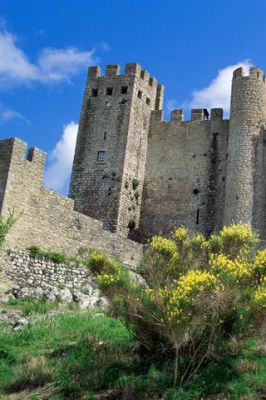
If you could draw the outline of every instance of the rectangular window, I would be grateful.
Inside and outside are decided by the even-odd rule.
[[[107,136],[107,132],[105,130],[104,135],[103,141],[104,140],[106,140]]]
[[[105,151],[99,151],[97,157],[97,161],[104,161],[105,159]]]
[[[91,95],[93,96],[91,97],[97,97],[98,95],[98,89],[92,89]]]
[[[149,86],[153,86],[153,79],[152,76],[149,80]]]
[[[138,98],[140,98],[141,100],[142,96],[142,91],[139,90],[138,93]]]
[[[200,209],[197,209],[196,221],[196,225],[200,224],[199,223],[199,219]]]
[[[106,95],[111,96],[113,91],[113,88],[109,87],[107,88],[106,89]]]
[[[141,70],[140,78],[141,77],[143,80],[145,76],[145,70]]]
[[[148,96],[146,99],[146,104],[149,105],[150,105],[151,100],[150,99]]]
[[[123,86],[125,87],[121,87],[121,94],[127,94],[128,88],[127,86]]]

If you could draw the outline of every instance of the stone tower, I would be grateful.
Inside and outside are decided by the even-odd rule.
[[[249,223],[253,228],[257,230],[264,236],[265,204],[265,144],[266,100],[266,90],[265,77],[262,71],[256,68],[250,68],[249,76],[244,76],[243,69],[240,68],[234,71],[232,85],[231,110],[228,145],[225,201],[224,224],[227,225],[233,222],[242,222]]]
[[[128,227],[138,227],[147,149],[147,140],[149,129],[151,112],[156,109],[161,109],[163,98],[163,87],[151,76],[137,64],[126,64],[124,75],[120,75],[120,67],[116,65],[107,65],[105,76],[101,76],[100,67],[90,67],[83,101],[71,180],[69,196],[74,199],[76,210],[94,218],[103,221],[106,228],[115,231],[127,232]]]

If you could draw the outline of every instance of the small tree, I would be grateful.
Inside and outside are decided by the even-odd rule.
[[[0,248],[1,248],[5,240],[6,236],[10,229],[14,224],[17,220],[17,217],[15,217],[14,210],[10,211],[9,210],[9,214],[7,218],[5,220],[1,215],[0,218]]]
[[[259,238],[247,225],[234,225],[224,228],[219,234],[213,234],[208,241],[200,234],[189,237],[186,228],[179,228],[173,233],[170,239],[159,236],[153,237],[141,268],[141,272],[147,283],[148,287],[138,285],[131,282],[121,271],[122,266],[111,264],[101,258],[102,264],[99,269],[99,259],[97,266],[98,281],[112,301],[115,312],[123,318],[126,324],[134,333],[141,344],[146,358],[152,362],[158,360],[172,360],[173,370],[173,385],[185,386],[204,366],[215,360],[220,360],[240,348],[234,344],[241,343],[250,332],[255,316],[259,314],[261,322],[265,317],[266,305],[266,250],[258,250]]]

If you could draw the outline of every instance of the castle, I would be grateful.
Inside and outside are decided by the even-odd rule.
[[[68,199],[42,186],[42,179],[46,155],[37,148],[30,149],[25,160],[26,143],[16,139],[0,140],[0,215],[6,216],[9,208],[24,212],[7,239],[7,246],[26,246],[38,243],[50,249],[77,252],[80,246],[103,247],[108,253],[118,256],[126,262],[134,264],[143,250],[141,244],[154,234],[168,234],[177,226],[184,225],[192,231],[198,231],[207,236],[213,231],[233,222],[246,222],[259,232],[262,238],[266,238],[266,138],[265,134],[266,112],[266,89],[265,76],[260,69],[250,68],[249,75],[245,77],[241,67],[234,71],[232,79],[231,107],[230,120],[223,118],[223,110],[217,107],[209,112],[205,109],[192,109],[190,121],[184,121],[184,110],[172,110],[170,121],[164,121],[162,108],[164,87],[139,65],[127,64],[123,75],[118,65],[108,65],[103,77],[99,67],[90,67],[83,100]]]

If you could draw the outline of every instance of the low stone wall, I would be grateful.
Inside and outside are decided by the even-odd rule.
[[[64,303],[69,303],[73,301],[77,302],[83,308],[96,306],[103,307],[107,306],[107,301],[102,295],[94,280],[93,276],[89,269],[80,264],[70,263],[55,263],[49,260],[32,257],[28,251],[22,251],[10,250],[8,257],[11,262],[9,266],[5,271],[6,276],[14,283],[6,295],[7,299],[9,295],[21,298],[28,296],[32,296],[36,298],[42,298],[48,301],[60,301]]]

